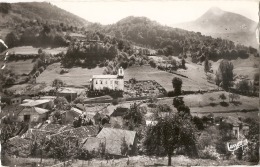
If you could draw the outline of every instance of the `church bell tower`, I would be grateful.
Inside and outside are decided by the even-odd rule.
[[[117,73],[118,77],[119,78],[124,78],[124,72],[122,67],[121,66],[118,70],[118,75]]]

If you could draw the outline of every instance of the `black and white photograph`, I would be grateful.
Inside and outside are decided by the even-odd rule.
[[[86,0],[0,0],[0,112],[1,166],[6,167],[147,167],[170,166],[259,166],[259,142],[260,138],[259,119],[259,60],[260,0]]]

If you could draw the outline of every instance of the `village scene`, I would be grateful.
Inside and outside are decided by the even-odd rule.
[[[155,166],[218,166],[239,165],[243,166],[259,164],[259,40],[254,35],[259,32],[255,21],[239,13],[231,12],[215,7],[210,7],[193,22],[171,25],[164,25],[144,16],[128,16],[112,24],[102,24],[88,21],[75,13],[63,4],[51,2],[30,2],[4,3],[0,2],[0,88],[1,148],[1,166],[20,167],[128,167]],[[251,2],[247,6],[254,5],[259,9],[259,4]],[[163,3],[175,4],[174,0]]]

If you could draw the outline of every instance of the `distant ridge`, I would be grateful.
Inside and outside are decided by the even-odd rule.
[[[236,13],[228,12],[216,7],[212,7],[200,17],[194,21],[172,25],[172,27],[176,27],[184,29],[191,31],[200,32],[204,34],[213,36],[214,37],[219,37],[231,40],[235,42],[235,43],[239,43],[247,46],[252,45],[250,46],[255,46],[256,44],[255,33],[257,25],[257,23],[250,19],[246,17]]]
[[[23,22],[23,21],[30,20],[38,20],[42,22],[55,23],[62,23],[75,26],[82,27],[87,25],[91,23],[87,21],[86,20],[75,15],[47,2],[23,2],[21,3],[0,3],[0,25],[3,26],[13,26]]]

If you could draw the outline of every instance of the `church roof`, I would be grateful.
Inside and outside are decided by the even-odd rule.
[[[93,75],[92,79],[117,79],[118,76],[116,75]]]

